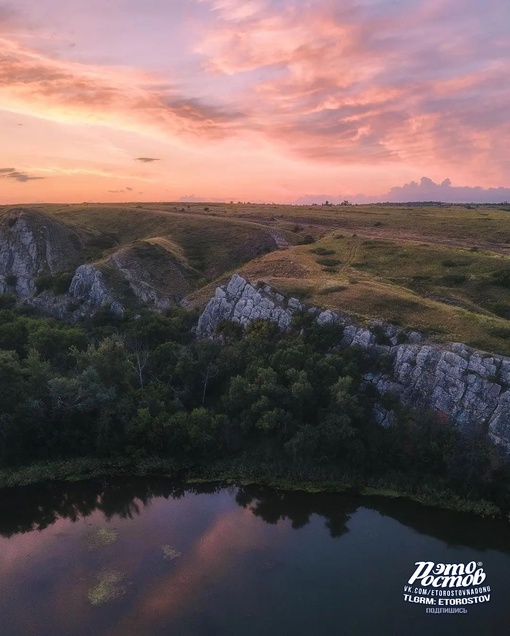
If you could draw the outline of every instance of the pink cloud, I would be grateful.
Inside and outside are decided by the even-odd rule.
[[[220,19],[217,27],[200,49],[208,55],[208,70],[229,75],[265,69],[265,77],[254,84],[245,99],[251,106],[251,120],[259,130],[280,143],[282,148],[314,161],[351,161],[355,163],[431,161],[450,162],[463,159],[466,173],[476,174],[488,161],[494,178],[505,179],[510,165],[510,154],[501,147],[502,131],[510,135],[510,126],[505,115],[510,106],[510,90],[505,83],[507,64],[500,64],[500,56],[509,54],[510,48],[497,38],[495,42],[481,41],[479,30],[464,32],[462,26],[479,18],[476,1],[460,14],[457,0],[427,3],[411,3],[398,13],[362,11],[362,2],[345,2],[339,11],[337,3],[325,2],[304,5],[300,2],[274,3],[252,3],[245,16],[241,11],[245,3],[233,0],[212,3]]]
[[[175,88],[168,88],[166,80],[159,85],[157,79],[147,72],[128,69],[101,67],[52,59],[4,38],[0,38],[0,94],[5,110],[15,110],[36,116],[64,122],[85,122],[105,125],[126,130],[155,131],[159,130],[171,135],[189,135],[215,139],[228,134],[228,130],[242,115],[238,112],[229,112],[221,107],[204,102],[198,99],[185,97]]]
[[[93,12],[86,0],[76,0],[72,11],[55,0],[43,0],[36,6],[29,0],[21,0],[0,11],[0,96],[3,112],[15,113],[62,125],[58,146],[65,148],[70,127],[83,133],[86,127],[101,127],[110,140],[104,144],[117,170],[100,165],[88,142],[82,142],[84,160],[95,160],[95,172],[151,180],[153,198],[168,197],[168,166],[174,178],[173,196],[189,190],[214,198],[226,196],[242,199],[282,197],[297,184],[329,192],[342,177],[369,194],[429,173],[435,180],[448,173],[458,183],[478,183],[486,187],[508,182],[510,159],[506,141],[510,135],[510,89],[507,79],[510,56],[506,6],[497,0],[408,0],[404,3],[387,0],[318,0],[314,3],[297,0],[150,0],[144,9],[114,1]],[[63,182],[2,180],[11,189],[54,193],[58,187],[67,199],[78,181],[63,186],[66,173],[60,172]],[[4,165],[18,166],[20,174],[41,174],[42,164],[25,159],[40,154],[42,149],[20,156],[12,139],[6,146]],[[166,157],[144,173],[133,171],[133,157]],[[130,169],[117,165],[120,134],[129,150]],[[122,189],[120,182],[102,183],[100,192]],[[83,178],[78,187],[88,191]],[[40,122],[38,139],[44,138]]]

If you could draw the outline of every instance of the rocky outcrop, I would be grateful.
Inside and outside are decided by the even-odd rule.
[[[197,334],[202,336],[211,334],[218,324],[225,319],[237,322],[245,326],[258,319],[275,321],[283,329],[289,327],[294,312],[302,309],[302,305],[297,299],[291,298],[285,303],[284,296],[276,293],[267,285],[259,291],[239,275],[235,274],[227,285],[225,289],[217,288],[214,298],[210,301],[200,317],[197,327]]]
[[[13,292],[20,298],[30,298],[37,293],[37,280],[42,276],[56,274],[74,269],[79,262],[82,245],[80,236],[71,229],[47,216],[32,210],[18,208],[0,216],[0,293]]]
[[[434,409],[446,415],[464,432],[486,432],[494,441],[510,450],[510,358],[490,354],[472,349],[459,342],[442,346],[426,342],[421,334],[373,321],[367,327],[356,324],[347,316],[338,312],[322,311],[314,307],[308,308],[294,298],[287,299],[267,285],[256,288],[238,275],[234,275],[226,287],[218,289],[200,317],[197,329],[198,335],[208,336],[222,320],[232,320],[245,326],[257,319],[271,320],[284,329],[289,326],[296,311],[306,311],[313,314],[318,324],[335,324],[343,326],[343,335],[338,344],[342,347],[356,346],[384,362],[384,370],[366,375],[364,386],[373,385],[380,396],[393,395],[404,404],[420,409]],[[374,419],[383,426],[391,425],[394,414],[377,402],[374,411]]]
[[[77,269],[70,286],[69,295],[73,298],[81,302],[80,313],[86,312],[91,313],[95,310],[105,306],[109,306],[112,312],[117,315],[122,316],[124,312],[124,308],[120,302],[116,300],[112,291],[107,284],[104,273],[97,267],[93,265],[82,265]]]
[[[68,320],[73,320],[92,314],[107,305],[116,315],[122,315],[127,308],[147,307],[158,310],[164,310],[180,303],[191,290],[197,273],[170,251],[143,241],[122,248],[96,262],[83,264],[83,243],[80,234],[49,216],[30,209],[18,208],[0,215],[0,293],[12,292],[22,301],[45,313]]]

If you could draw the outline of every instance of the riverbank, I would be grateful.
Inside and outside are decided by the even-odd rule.
[[[373,479],[357,476],[336,474],[333,478],[327,469],[315,468],[277,467],[261,464],[248,464],[238,461],[225,461],[199,467],[181,464],[172,460],[153,457],[136,460],[119,457],[109,459],[87,458],[41,463],[9,470],[0,470],[0,489],[26,486],[54,481],[67,481],[71,482],[104,477],[121,476],[168,477],[188,483],[204,483],[216,481],[243,485],[256,484],[289,491],[302,491],[311,493],[328,492],[348,492],[356,495],[407,499],[428,506],[485,517],[510,519],[510,514],[495,503],[487,500],[476,500],[462,497],[450,489],[430,484],[406,490],[390,479]]]

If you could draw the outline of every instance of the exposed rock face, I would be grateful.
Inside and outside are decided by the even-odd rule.
[[[368,328],[357,325],[344,314],[309,308],[319,324],[338,324],[344,327],[342,340],[338,344],[343,347],[356,345],[373,356],[385,355],[391,362],[391,371],[367,374],[365,382],[374,385],[379,395],[390,394],[399,398],[403,403],[421,409],[434,409],[448,415],[463,432],[487,432],[494,441],[510,450],[510,358],[488,354],[457,343],[442,346],[426,343],[419,332],[409,332],[374,320]],[[233,320],[244,326],[257,319],[273,320],[283,329],[289,327],[294,312],[306,309],[297,299],[286,299],[266,285],[257,289],[235,274],[225,289],[218,288],[213,299],[209,302],[199,320],[196,334],[205,336],[210,334],[222,320]],[[378,403],[374,410],[374,419],[383,426],[391,425],[393,413]]]
[[[242,277],[235,274],[230,281],[225,290],[217,288],[215,296],[208,304],[198,322],[197,335],[209,335],[222,320],[232,320],[245,326],[258,319],[269,320],[277,323],[283,329],[290,326],[293,313],[303,307],[297,299],[291,298],[284,306],[284,297],[278,294],[273,293],[270,287],[266,286],[263,290],[257,290]]]
[[[114,297],[106,282],[105,277],[102,271],[93,265],[82,265],[77,269],[70,286],[69,292],[70,296],[83,302],[82,309],[95,310],[107,305],[111,307],[112,312],[118,315],[122,315],[124,311],[123,307]]]
[[[36,279],[43,275],[52,275],[74,269],[78,263],[82,244],[79,235],[66,226],[46,216],[32,210],[16,209],[0,217],[0,293],[13,291],[21,298],[28,298],[36,294]]]
[[[191,289],[196,272],[171,253],[156,245],[141,242],[120,249],[107,258],[94,263],[83,264],[82,252],[83,244],[80,235],[72,229],[48,216],[32,210],[18,208],[0,216],[0,293],[12,292],[22,301],[56,317],[72,320],[91,314],[107,305],[116,315],[122,315],[126,308],[136,308],[144,306],[160,310],[167,309],[179,303]],[[65,285],[66,281],[51,277],[63,273],[69,275],[70,285],[68,291]],[[46,288],[42,292],[40,282],[44,282]]]
[[[82,303],[80,313],[92,313],[107,304],[115,314],[122,315],[127,307],[144,306],[160,310],[168,309],[180,302],[191,289],[191,285],[186,275],[186,267],[177,265],[169,255],[162,254],[158,263],[154,266],[160,280],[155,280],[156,273],[152,271],[137,253],[135,248],[123,248],[113,254],[102,263],[83,265],[77,269],[69,290],[70,295]],[[146,246],[148,250],[158,250],[158,248]]]

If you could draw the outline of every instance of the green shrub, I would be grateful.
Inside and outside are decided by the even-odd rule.
[[[399,408],[400,404],[400,400],[399,400],[398,396],[388,392],[385,392],[380,398],[380,403],[385,409],[389,411],[393,411]]]
[[[15,306],[16,302],[16,298],[14,294],[10,293],[6,293],[4,294],[0,294],[0,310],[6,310],[11,309]]]
[[[379,325],[371,326],[371,330],[375,337],[377,344],[391,346],[391,341],[385,332],[383,327]]]
[[[310,252],[321,256],[325,256],[332,255],[336,253],[335,250],[328,249],[321,247],[318,247],[311,249]]]
[[[495,314],[503,318],[510,320],[510,304],[500,302],[493,305],[492,310]]]
[[[338,259],[328,258],[318,258],[316,262],[321,265],[322,265],[330,267],[334,267],[341,264],[343,262],[342,261]]]
[[[510,328],[502,327],[493,327],[488,330],[488,333],[493,336],[499,338],[506,340],[510,340]]]
[[[318,292],[321,295],[326,295],[338,292],[344,291],[349,288],[345,285],[336,285],[329,287],[325,288]]]
[[[9,274],[5,277],[5,281],[7,285],[11,287],[15,287],[17,283],[17,276],[13,274]]]
[[[451,274],[443,277],[441,280],[441,284],[448,286],[457,286],[462,284],[467,281],[467,276],[460,274]]]
[[[47,290],[51,289],[53,282],[53,275],[41,275],[36,279],[35,283],[37,292],[40,293]]]
[[[494,284],[510,289],[510,268],[501,269],[496,271],[492,273],[492,276]]]
[[[67,310],[71,312],[73,312],[79,309],[82,303],[77,301],[76,301],[69,303],[67,306]]]
[[[295,286],[296,287],[292,287],[286,288],[286,292],[287,296],[296,298],[302,300],[311,297],[312,293],[312,290],[308,288]]]
[[[63,274],[56,275],[52,288],[53,292],[58,295],[68,293],[69,289],[73,276],[72,274],[68,274],[65,273]]]
[[[68,273],[62,273],[55,275],[47,274],[39,276],[36,280],[36,288],[38,293],[49,290],[58,295],[64,294],[68,292],[73,275]]]

